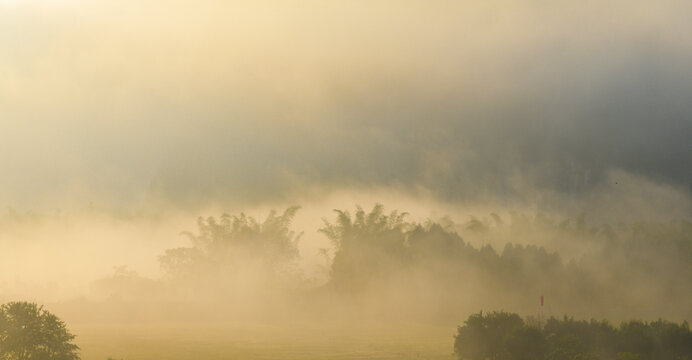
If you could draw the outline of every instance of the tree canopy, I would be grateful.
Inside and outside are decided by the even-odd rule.
[[[80,359],[78,346],[72,343],[75,336],[68,331],[64,322],[57,317],[36,304],[27,302],[11,302],[0,306],[0,360],[75,360]]]
[[[242,213],[238,215],[223,214],[220,218],[211,217],[198,219],[198,229],[196,233],[190,232],[182,233],[191,241],[191,246],[168,249],[159,259],[162,267],[166,273],[166,278],[174,283],[179,288],[192,288],[196,294],[202,289],[214,292],[218,290],[227,293],[237,293],[238,288],[244,286],[261,286],[269,288],[286,284],[294,274],[293,268],[299,256],[297,245],[302,233],[296,233],[290,229],[291,221],[300,207],[293,206],[280,213],[272,210],[263,221]],[[252,278],[247,279],[243,276],[252,272]]]
[[[544,324],[534,321],[525,321],[515,314],[501,311],[497,312],[472,314],[458,330],[454,345],[454,352],[460,360],[565,360],[608,359],[673,360],[692,359],[692,332],[687,321],[680,324],[661,320],[651,322],[633,321],[623,322],[618,328],[605,321],[586,321],[565,317],[561,319],[551,317]]]

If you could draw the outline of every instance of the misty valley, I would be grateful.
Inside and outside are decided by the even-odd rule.
[[[503,217],[495,213],[457,223],[448,217],[413,221],[406,212],[386,211],[381,204],[369,209],[335,210],[316,232],[328,240],[329,247],[317,249],[324,263],[312,274],[301,266],[300,240],[305,234],[292,223],[300,207],[292,207],[257,218],[243,214],[199,217],[195,229],[181,233],[187,245],[164,250],[156,259],[163,272],[159,278],[145,277],[122,265],[111,274],[92,281],[87,295],[44,304],[74,328],[78,337],[66,330],[71,345],[80,344],[85,358],[187,358],[191,352],[205,353],[205,358],[383,358],[536,359],[683,359],[692,355],[692,333],[686,320],[692,316],[688,300],[692,294],[692,225],[689,221],[643,222],[593,225],[586,214],[564,220],[512,212]],[[9,302],[0,314],[0,341],[5,359],[24,359],[13,348],[32,336],[15,328],[28,316],[11,310],[22,303]]]
[[[0,360],[692,360],[692,55],[692,0],[610,0],[606,1],[494,0],[0,0]]]

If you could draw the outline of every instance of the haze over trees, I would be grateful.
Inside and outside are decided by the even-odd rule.
[[[247,267],[252,267],[255,274],[262,276],[264,281],[275,281],[282,277],[298,259],[297,245],[301,235],[290,230],[291,221],[300,207],[289,207],[281,215],[272,210],[263,221],[242,214],[233,216],[224,213],[219,219],[212,217],[198,219],[197,233],[187,232],[182,233],[191,241],[191,246],[166,250],[159,260],[168,280],[180,283],[181,286],[219,281],[228,282],[226,275],[247,271]],[[234,284],[224,284],[230,286]]]
[[[159,278],[146,278],[122,266],[111,276],[95,281],[94,286],[112,294],[105,302],[118,308],[122,318],[219,320],[223,318],[252,320],[294,318],[405,321],[420,321],[450,325],[480,309],[506,309],[511,312],[474,313],[458,331],[454,348],[459,359],[566,359],[683,359],[689,355],[690,337],[689,324],[683,321],[692,315],[687,301],[692,293],[692,223],[685,221],[598,224],[583,215],[575,219],[555,220],[544,216],[513,213],[505,217],[495,214],[459,222],[446,218],[415,221],[406,212],[388,211],[378,203],[370,211],[357,206],[354,211],[335,209],[333,219],[325,219],[319,233],[329,241],[326,282],[318,284],[306,280],[305,269],[300,268],[299,242],[303,233],[293,229],[298,206],[280,212],[270,211],[263,220],[243,214],[198,218],[196,231],[183,233],[190,245],[168,249],[158,259],[164,275]],[[47,334],[26,335],[18,352],[37,351],[36,359],[48,352],[76,360],[78,348],[63,323],[34,304],[12,303],[2,306],[2,334],[17,334],[17,319],[34,317],[52,325],[35,328],[41,331],[53,327]],[[548,316],[575,316],[538,322],[533,316],[538,312],[537,298],[546,294]],[[2,335],[4,359],[18,359],[10,335]],[[573,320],[599,317],[623,322],[618,328],[605,321]],[[88,313],[98,316],[106,307]]]
[[[468,318],[482,329],[503,328],[492,336],[468,330],[475,343],[459,349],[472,359],[619,360],[685,358],[692,304],[692,0],[606,1],[423,1],[419,0],[335,1],[0,0],[0,304],[27,300],[44,306],[68,325],[81,357],[99,360],[352,359],[451,360],[453,333]],[[55,358],[40,343],[26,345],[38,357]]]
[[[589,225],[585,216],[556,222],[543,216],[530,217],[514,214],[508,223],[495,214],[488,219],[472,219],[460,225],[446,220],[417,223],[406,219],[406,213],[393,212],[386,215],[382,206],[377,204],[369,213],[358,207],[353,215],[346,211],[336,211],[335,223],[327,222],[321,231],[332,241],[334,248],[329,285],[353,293],[369,293],[383,296],[395,289],[408,300],[430,294],[428,299],[420,299],[420,306],[431,308],[444,308],[452,314],[461,303],[482,308],[511,308],[524,313],[534,313],[538,294],[548,294],[552,311],[589,316],[597,314],[626,319],[630,316],[667,316],[683,320],[692,315],[686,301],[692,294],[692,222],[638,222],[633,224]],[[672,305],[661,310],[661,302]]]
[[[692,316],[687,300],[692,297],[692,223],[685,221],[620,223],[595,225],[584,216],[574,219],[555,220],[541,215],[529,216],[515,213],[506,219],[496,214],[459,223],[446,219],[414,221],[403,211],[386,212],[381,204],[368,211],[356,206],[355,212],[336,210],[333,220],[326,220],[319,232],[328,239],[326,281],[322,284],[306,281],[309,276],[298,264],[301,260],[297,245],[302,233],[294,229],[292,221],[299,208],[292,207],[278,213],[273,211],[262,221],[246,215],[199,218],[197,232],[185,234],[192,245],[166,250],[159,258],[165,276],[159,279],[148,279],[124,268],[97,283],[104,292],[109,291],[123,299],[182,301],[245,301],[270,308],[298,302],[306,304],[328,296],[345,307],[369,308],[379,316],[414,316],[445,321],[482,309],[505,309],[524,314],[534,314],[537,310],[537,298],[542,294],[546,295],[548,311],[555,315],[569,314],[579,318],[602,317],[621,320],[636,318],[684,320]],[[271,304],[263,303],[267,299],[273,299]]]

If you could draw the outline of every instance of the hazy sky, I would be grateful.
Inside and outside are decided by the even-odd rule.
[[[508,211],[542,212],[559,219],[587,212],[592,223],[679,218],[692,216],[692,4],[688,1],[416,1],[398,0],[350,1],[0,0],[0,291],[58,297],[83,293],[93,279],[113,273],[113,266],[126,265],[146,276],[160,276],[157,258],[165,249],[190,245],[178,232],[195,229],[195,216],[245,211],[262,219],[270,207],[301,204],[293,229],[306,232],[300,243],[301,262],[308,271],[324,264],[318,249],[331,245],[317,230],[333,208],[350,209],[357,203],[369,209],[373,202],[411,213],[414,222],[446,215],[459,222],[496,212],[508,219]],[[103,211],[82,211],[90,206]],[[23,214],[32,210],[44,215]]]
[[[549,1],[292,1],[170,1],[0,0],[0,205],[32,210],[93,203],[129,208],[155,203],[189,206],[228,202],[257,203],[346,189],[394,188],[431,194],[447,202],[496,198],[528,199],[527,188],[584,196],[612,181],[613,171],[661,186],[685,189],[692,187],[692,24],[689,20],[692,7],[688,1],[586,1],[569,3]]]

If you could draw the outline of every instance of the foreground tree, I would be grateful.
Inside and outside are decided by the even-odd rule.
[[[483,314],[482,312],[469,316],[463,327],[459,326],[454,346],[455,352],[460,359],[483,360],[488,358],[492,360],[505,359],[509,359],[509,352],[507,348],[508,339],[511,337],[511,349],[516,351],[521,341],[514,335],[523,329],[525,325],[524,321],[516,314],[501,311]]]
[[[630,321],[622,323],[619,327],[614,327],[606,321],[580,321],[567,317],[561,319],[551,318],[540,328],[530,323],[526,323],[516,314],[501,312],[494,312],[487,314],[472,314],[463,325],[458,327],[458,333],[455,338],[454,350],[459,360],[598,360],[687,360],[692,359],[692,333],[687,322],[681,324],[660,320],[653,322]]]
[[[68,331],[64,322],[35,303],[21,302],[11,302],[0,306],[0,360],[75,360],[80,359],[78,352],[79,347],[71,342],[76,337]]]

